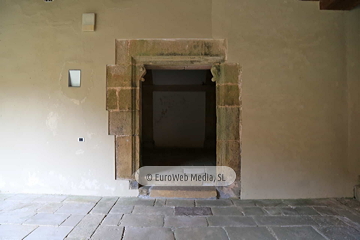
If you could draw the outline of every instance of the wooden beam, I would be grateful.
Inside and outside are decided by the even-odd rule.
[[[351,10],[353,9],[360,4],[360,0],[320,0],[320,9],[323,10]]]
[[[360,0],[300,0],[303,1],[320,1],[320,9],[323,10],[351,10],[360,5]]]
[[[143,88],[146,89],[152,89],[149,91],[167,91],[182,92],[184,91],[189,92],[198,92],[215,91],[215,87],[212,85],[144,85]]]

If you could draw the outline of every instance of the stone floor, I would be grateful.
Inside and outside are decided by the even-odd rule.
[[[52,240],[59,239],[95,239],[110,240],[114,239],[137,240],[174,240],[205,239],[209,240],[270,239],[312,240],[323,239],[336,239],[343,240],[360,239],[360,203],[352,199],[318,199],[310,200],[306,199],[292,200],[205,200],[151,199],[81,196],[8,194],[0,194],[0,239]]]

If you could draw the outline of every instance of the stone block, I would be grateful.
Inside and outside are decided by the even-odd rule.
[[[85,216],[86,215],[71,215],[66,221],[61,224],[61,226],[66,226],[73,227],[77,225]]]
[[[106,77],[107,83],[107,87],[131,87],[133,86],[132,79],[132,65],[107,65]]]
[[[131,213],[134,207],[133,206],[129,206],[117,205],[117,204],[110,210],[109,214],[127,214]]]
[[[322,215],[338,215],[338,214],[335,209],[334,209],[327,207],[314,207],[315,210]]]
[[[94,232],[98,227],[105,216],[103,215],[98,214],[94,215],[86,215],[81,221],[73,230],[69,235],[68,238],[83,239],[89,239]]]
[[[281,208],[275,208],[269,207],[271,208],[264,208],[265,211],[270,215],[276,216],[281,215],[282,215],[282,213]]]
[[[30,218],[35,215],[35,213],[26,211],[25,212],[19,211],[21,212],[4,212],[0,214],[0,224],[21,224]]]
[[[220,207],[231,206],[233,205],[231,200],[223,199],[218,199],[216,200],[195,200],[195,203],[197,207],[210,207],[215,206]]]
[[[313,226],[315,225],[316,227],[317,223],[309,216],[254,216],[254,218],[257,224],[261,226],[286,226],[293,225],[291,226],[302,225],[309,226],[309,225]]]
[[[217,107],[217,121],[218,125],[217,132],[217,140],[239,140],[240,138],[240,108],[238,107]]]
[[[283,208],[281,209],[284,215],[318,215],[320,214],[313,209],[314,208],[308,207],[296,207],[294,208]]]
[[[118,104],[119,108],[119,110],[125,111],[123,110],[132,110],[133,106],[132,105],[134,89],[128,89],[120,88],[118,94],[119,100]]]
[[[100,201],[101,197],[93,196],[68,196],[64,201],[64,203],[71,203],[69,202],[76,203],[96,203]]]
[[[132,168],[132,158],[133,150],[132,152],[133,146],[133,137],[131,136],[117,136],[116,139],[116,177],[119,178],[131,178],[133,169]]]
[[[129,46],[130,40],[115,39],[115,62],[117,65],[122,64],[131,64],[131,58],[129,50]]]
[[[125,135],[132,135],[132,122],[133,112],[131,111],[112,111],[114,112],[109,112],[109,135],[116,135],[120,136]]]
[[[225,58],[226,60],[227,51],[227,47],[226,40],[222,39],[210,39],[208,40],[203,40],[203,49],[204,47],[203,55],[206,56],[220,56]]]
[[[129,46],[130,55],[133,56],[201,56],[204,51],[203,41],[199,40],[188,40],[186,39],[173,41],[155,40],[131,40]]]
[[[101,224],[104,225],[111,226],[115,226],[119,225],[121,219],[123,215],[124,214],[108,214],[102,222]]]
[[[95,203],[82,203],[70,202],[68,203],[63,203],[63,206],[59,208],[56,212],[56,213],[61,214],[68,214],[83,215],[88,213],[95,205]]]
[[[233,84],[237,84],[237,85],[241,84],[241,68],[239,64],[225,63],[224,64],[220,64],[220,77],[218,81],[217,80],[217,84],[226,84],[230,83]]]
[[[209,226],[229,227],[243,227],[256,226],[256,224],[254,220],[250,217],[236,216],[210,216],[206,219],[208,219]]]
[[[34,226],[16,225],[0,225],[0,239],[5,239],[3,240],[12,239],[22,239],[34,230],[38,226]]]
[[[315,220],[315,222],[319,224],[319,226],[323,227],[330,226],[348,226],[347,224],[342,221],[338,218],[334,216],[315,216],[311,217]]]
[[[28,236],[24,239],[27,240],[50,240],[48,239],[55,240],[63,240],[73,228],[71,227],[64,227],[44,226],[40,226]]]
[[[106,105],[106,109],[109,110],[118,110],[118,103],[117,90],[115,89],[107,89],[107,94]]]
[[[155,186],[151,188],[150,193],[150,197],[159,198],[202,198],[206,199],[211,198],[216,198],[217,194],[216,189],[215,187],[195,187],[191,186],[185,187],[175,187],[177,188],[171,187],[159,186]]]
[[[240,152],[240,142],[238,141],[217,141],[217,166],[226,166],[230,167],[235,171],[236,175],[236,180],[240,180],[241,157]]]
[[[187,240],[191,239],[212,240],[228,240],[228,238],[226,233],[224,229],[215,227],[198,227],[196,228],[179,228],[175,229],[175,236],[176,240]]]
[[[182,199],[167,199],[166,202],[166,206],[183,207],[193,207],[195,206],[195,202],[194,200]]]
[[[39,213],[34,216],[30,218],[25,222],[22,224],[27,225],[34,225],[53,226],[58,226],[63,222],[69,217],[69,214],[63,214],[43,213]]]
[[[189,227],[207,227],[207,221],[205,217],[198,217],[180,216],[169,216],[164,218],[164,227],[174,228]]]
[[[212,215],[211,208],[207,207],[175,207],[175,215],[181,216],[179,215],[192,216],[199,216]]]
[[[93,240],[117,240],[121,239],[124,229],[124,227],[114,226],[108,226],[100,225],[96,230],[92,237],[90,238]]]
[[[226,227],[225,230],[228,234],[230,240],[237,240],[241,239],[252,240],[275,240],[275,239],[271,234],[267,228],[263,227]]]
[[[333,226],[329,227],[323,227],[317,228],[321,233],[330,239],[353,240],[355,240],[360,239],[360,235],[358,231],[351,227],[336,227]]]
[[[44,203],[44,204],[41,208],[37,209],[38,214],[39,212],[44,213],[53,213],[57,211],[62,205],[62,203],[52,202],[48,203]]]
[[[244,207],[249,206],[256,206],[256,201],[254,200],[244,200],[236,199],[232,199],[233,204],[236,206]]]
[[[278,238],[281,239],[304,239],[319,240],[323,240],[327,239],[322,236],[315,230],[311,227],[307,226],[304,227],[273,227],[272,229],[275,233]]]
[[[40,197],[35,199],[34,202],[45,203],[60,203],[65,200],[68,196],[62,195],[44,195]]]
[[[109,213],[110,209],[114,206],[115,202],[110,202],[111,201],[107,202],[101,202],[97,203],[97,205],[92,209],[90,213],[93,214],[105,214],[105,215]]]
[[[240,90],[238,85],[217,85],[216,88],[216,98],[217,98],[216,102],[217,106],[240,106],[240,94],[239,96]]]
[[[252,216],[267,215],[267,214],[262,208],[258,207],[243,207],[243,211],[245,216]]]
[[[231,206],[227,207],[211,207],[213,215],[237,215],[242,216],[243,214],[240,208],[236,207],[232,207]]]
[[[146,215],[134,214],[128,215],[130,214],[125,214],[121,220],[120,223],[121,226],[143,227],[162,227],[164,217],[160,215]]]
[[[166,199],[156,199],[155,204],[154,206],[159,207],[160,207],[166,206]]]
[[[122,197],[124,198],[119,198],[118,202],[116,203],[114,207],[121,206],[139,206],[137,205],[144,206],[154,206],[155,199],[144,199],[133,197]]]
[[[170,215],[174,215],[174,207],[162,207],[144,206],[135,206],[133,212],[132,212],[133,214],[154,215],[165,215],[169,216]]]
[[[138,227],[126,227],[126,231],[125,231],[123,240],[147,239],[170,240],[174,240],[174,236],[172,231],[169,228],[151,227],[142,228]]]

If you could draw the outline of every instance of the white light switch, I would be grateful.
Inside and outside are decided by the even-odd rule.
[[[68,86],[71,87],[80,87],[81,83],[81,70],[69,70],[69,74],[68,78],[69,76]]]
[[[95,13],[83,13],[82,18],[82,31],[94,31],[95,29]]]

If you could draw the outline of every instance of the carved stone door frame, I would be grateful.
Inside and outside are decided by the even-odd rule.
[[[116,40],[116,65],[107,65],[107,109],[109,113],[109,135],[115,135],[115,150],[116,179],[134,179],[134,173],[140,166],[141,122],[141,81],[146,73],[146,69],[210,69],[213,76],[212,80],[216,82],[217,116],[217,148],[216,153],[218,166],[228,166],[233,168],[237,174],[237,180],[240,180],[241,154],[241,89],[240,68],[238,64],[231,64],[225,63],[226,57],[226,44],[225,40],[203,39],[184,39],[150,40]]]

